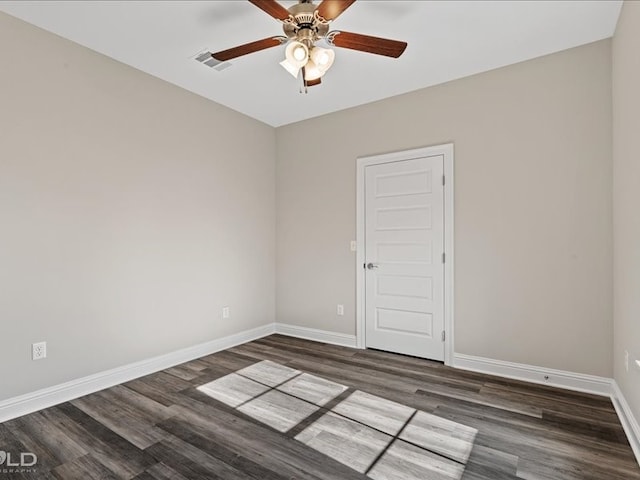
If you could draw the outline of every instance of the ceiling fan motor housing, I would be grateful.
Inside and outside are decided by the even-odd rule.
[[[293,38],[306,43],[309,47],[318,40],[326,36],[329,30],[329,23],[321,17],[316,14],[316,5],[310,2],[302,2],[292,6],[288,10],[292,16],[283,22],[283,31],[288,38]]]

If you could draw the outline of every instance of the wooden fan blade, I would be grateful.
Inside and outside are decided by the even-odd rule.
[[[399,41],[381,38],[343,31],[334,31],[327,34],[327,40],[332,44],[338,47],[346,48],[365,52],[397,58],[405,51],[408,43]]]
[[[357,0],[324,0],[317,8],[318,15],[328,21],[331,21],[335,19],[340,15]]]
[[[214,59],[221,61],[225,61],[262,50],[280,45],[286,41],[287,37],[271,37],[249,43],[211,54]]]
[[[283,21],[288,18],[289,18],[290,14],[288,10],[281,5],[275,0],[249,0],[249,2],[261,9],[274,18]]]

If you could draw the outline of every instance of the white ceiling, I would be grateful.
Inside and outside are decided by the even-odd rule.
[[[409,45],[402,58],[396,59],[336,48],[336,62],[319,87],[312,87],[307,95],[299,94],[299,83],[277,64],[283,59],[284,45],[235,59],[230,68],[218,72],[195,61],[194,56],[205,50],[216,51],[282,33],[280,23],[246,1],[0,1],[0,10],[271,125],[278,126],[366,103],[606,38],[613,35],[623,1],[378,1],[358,1],[334,22],[332,28],[406,41]],[[283,1],[285,8],[297,2]]]

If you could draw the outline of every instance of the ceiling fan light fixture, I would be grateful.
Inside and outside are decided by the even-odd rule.
[[[298,77],[301,67],[294,65],[287,59],[286,59],[279,63],[283,68],[295,78],[299,78]]]
[[[311,81],[316,80],[322,77],[326,72],[322,70],[310,59],[305,66],[304,73],[304,81]]]
[[[330,31],[330,24],[357,0],[318,0],[316,5],[313,0],[297,0],[296,4],[286,8],[277,0],[247,0],[251,3],[282,23],[282,28],[285,35],[273,36],[210,54],[214,61],[223,62],[249,54],[285,44],[285,59],[279,64],[295,78],[299,78],[302,70],[303,84],[302,92],[307,93],[307,87],[320,84],[321,78],[333,65],[335,58],[334,50],[317,46],[317,42],[323,41],[322,45],[326,45],[395,58],[401,57],[407,46],[405,42],[338,30]]]
[[[307,46],[303,43],[298,41],[292,41],[286,48],[285,53],[285,57],[288,62],[298,68],[302,67],[306,64],[309,57],[309,50]]]
[[[313,47],[310,53],[310,58],[314,63],[317,67],[320,70],[324,73],[333,65],[335,58],[335,52],[332,50],[319,47]]]

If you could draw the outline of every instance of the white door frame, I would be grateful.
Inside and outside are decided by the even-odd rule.
[[[356,343],[358,348],[365,349],[365,271],[364,267],[365,259],[365,168],[370,165],[395,162],[433,156],[442,155],[444,159],[444,174],[445,178],[444,193],[444,245],[445,249],[444,282],[444,327],[445,333],[444,364],[453,366],[454,340],[454,190],[454,148],[453,143],[433,146],[385,154],[362,157],[357,158],[357,226],[356,239],[357,245],[356,264]]]

